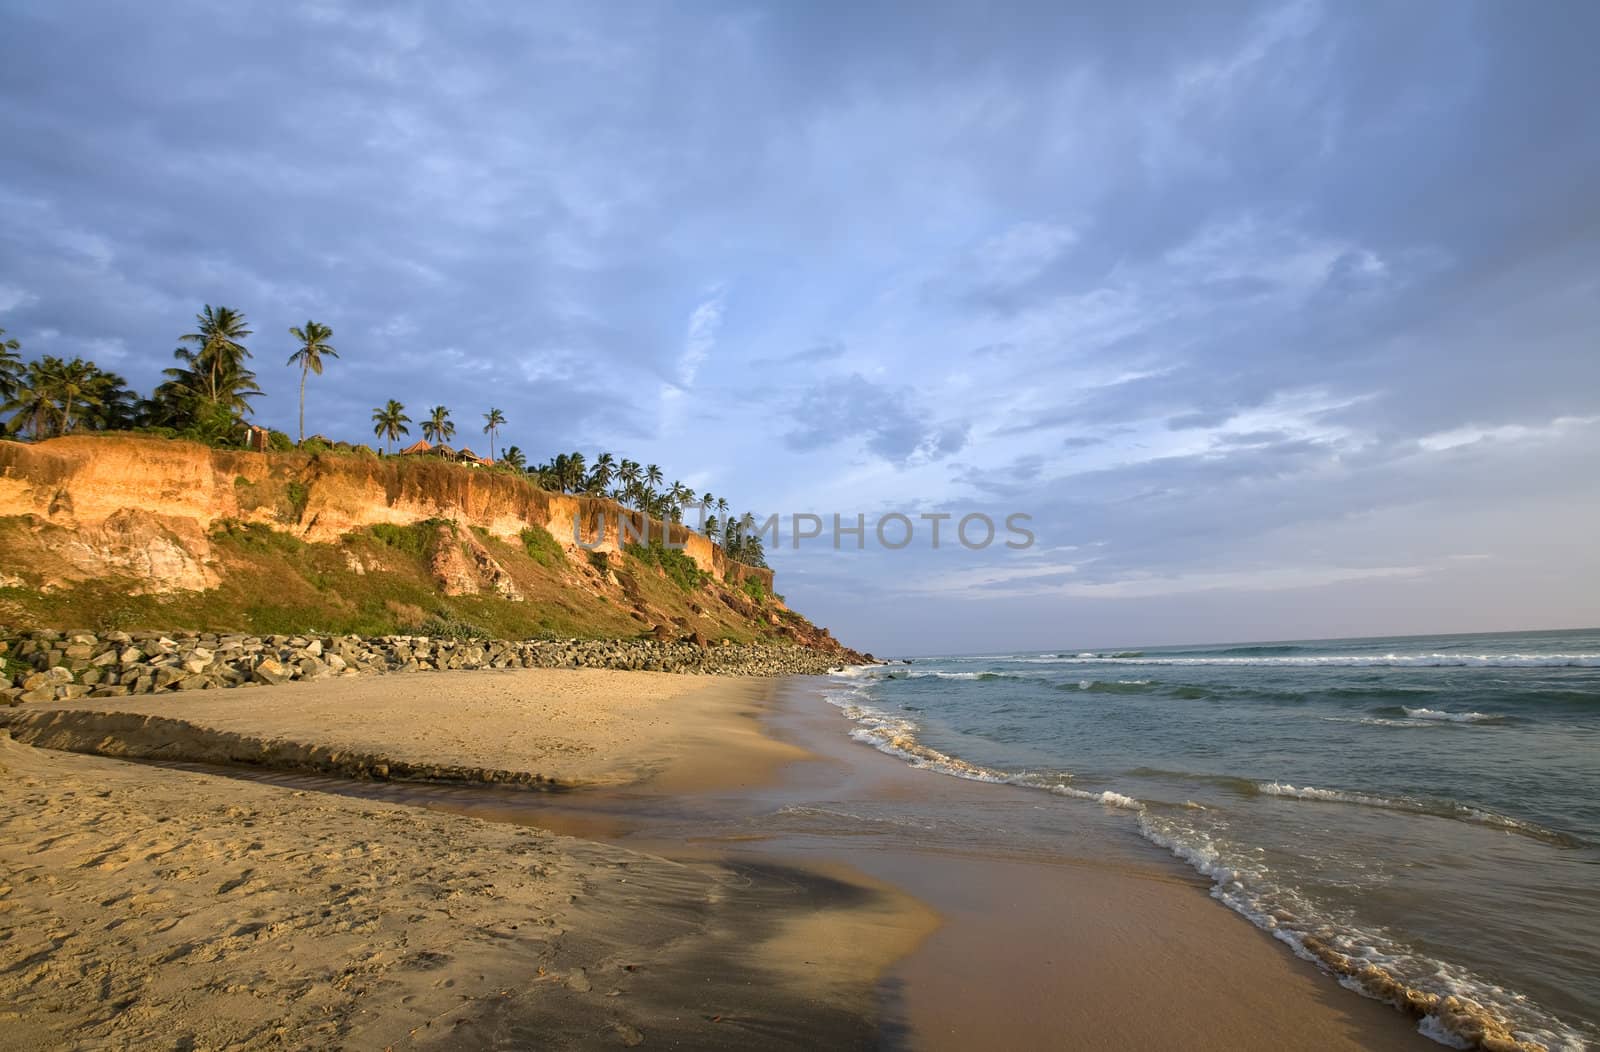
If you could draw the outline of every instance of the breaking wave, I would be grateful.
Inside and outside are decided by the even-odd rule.
[[[1257,785],[1260,794],[1306,801],[1347,804],[1457,820],[1499,829],[1562,847],[1581,847],[1585,841],[1571,835],[1486,809],[1452,800],[1427,799],[1396,795],[1390,796],[1289,784],[1280,782],[1264,782]]]
[[[1026,663],[1049,664],[1132,664],[1156,666],[1179,666],[1348,667],[1440,667],[1488,668],[1563,667],[1600,668],[1600,654],[1447,654],[1443,653],[1405,654],[1276,655],[1264,654],[1245,656],[1206,656],[1177,654],[1143,655],[1136,657],[1086,653],[1071,657],[1031,657],[1015,659]]]

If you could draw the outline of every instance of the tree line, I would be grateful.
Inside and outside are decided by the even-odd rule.
[[[140,397],[123,377],[82,358],[63,359],[47,355],[25,363],[19,355],[21,343],[0,329],[0,408],[6,436],[37,441],[81,431],[135,431],[196,440],[213,446],[242,447],[247,443],[254,400],[262,395],[245,341],[254,335],[241,311],[206,305],[196,317],[195,331],[180,336],[172,365],[149,397]],[[726,498],[696,491],[678,480],[667,485],[660,466],[600,452],[591,463],[581,452],[559,453],[546,462],[530,465],[521,447],[512,444],[499,453],[499,436],[509,422],[503,410],[494,408],[483,414],[483,433],[489,437],[491,470],[516,473],[547,490],[605,497],[659,519],[681,523],[687,510],[698,509],[702,531],[737,561],[765,567],[764,551],[752,512],[734,516]],[[330,326],[310,320],[288,330],[298,346],[285,365],[300,369],[298,442],[305,443],[305,393],[310,376],[321,376],[337,355]],[[385,454],[412,432],[404,404],[392,398],[372,412],[373,436],[383,441]],[[434,444],[449,443],[457,434],[448,407],[432,406],[419,425],[423,438]],[[273,447],[286,450],[296,444],[280,433],[272,432]]]

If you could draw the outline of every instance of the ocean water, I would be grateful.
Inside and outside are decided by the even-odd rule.
[[[1443,1044],[1466,1047],[1484,1020],[1497,1020],[1524,1042],[1575,1050],[1600,1042],[1600,630],[1555,632],[1309,641],[1245,645],[1054,651],[929,658],[837,673],[826,694],[855,724],[853,737],[937,774],[1032,787],[1052,806],[1111,810],[1144,838],[1213,880],[1212,896],[1277,937],[1352,990],[1422,1010],[1420,1031]]]

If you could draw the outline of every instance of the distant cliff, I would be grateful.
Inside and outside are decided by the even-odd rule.
[[[123,435],[70,437],[34,444],[0,441],[0,623],[50,627],[125,627],[377,632],[460,626],[506,636],[700,633],[709,638],[779,638],[826,649],[840,646],[788,609],[774,593],[772,571],[735,563],[700,533],[646,518],[609,500],[546,492],[519,476],[420,457],[379,457],[362,453],[254,453],[219,450],[187,442]],[[622,549],[648,523],[651,541],[668,531],[675,549]],[[573,544],[575,521],[592,551]]]

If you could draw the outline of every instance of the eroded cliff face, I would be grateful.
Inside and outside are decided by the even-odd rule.
[[[439,520],[513,542],[530,526],[542,528],[576,554],[575,535],[596,551],[613,553],[647,529],[651,539],[671,538],[700,569],[734,585],[753,579],[771,591],[772,571],[731,562],[707,538],[684,527],[651,520],[607,500],[546,492],[515,476],[423,458],[379,458],[354,454],[263,454],[217,450],[192,443],[130,436],[66,437],[36,444],[0,441],[0,518],[19,519],[35,532],[39,546],[60,559],[45,575],[45,585],[110,577],[129,578],[136,588],[157,592],[205,590],[219,583],[210,538],[220,523],[258,524],[310,543],[336,543],[348,534],[379,524],[402,526]],[[480,565],[443,568],[463,590],[486,578],[497,591],[509,587],[486,553],[467,552]]]

